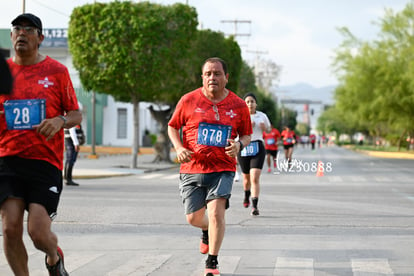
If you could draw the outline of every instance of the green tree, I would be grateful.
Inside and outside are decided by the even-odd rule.
[[[244,61],[243,60],[240,73],[240,77],[239,86],[237,92],[238,95],[242,97],[245,94],[250,92],[257,93],[258,89],[255,82],[255,77],[253,69]]]
[[[276,128],[278,128],[280,120],[277,104],[273,99],[270,94],[266,93],[262,90],[258,90],[255,94],[257,99],[257,110],[259,110],[265,113],[268,117],[272,125]]]
[[[189,66],[191,69],[191,76],[189,80],[187,89],[184,92],[190,91],[202,85],[201,73],[202,75],[201,67],[206,59],[212,57],[220,57],[226,62],[228,69],[229,77],[229,81],[226,87],[236,93],[239,86],[240,74],[242,68],[243,62],[241,54],[241,50],[237,42],[233,36],[226,38],[223,33],[214,31],[208,29],[206,30],[199,30],[196,35],[196,37],[191,46],[193,55],[189,61],[193,63]],[[180,96],[182,96],[183,92],[182,90]]]
[[[109,3],[94,3],[75,8],[70,17],[68,36],[69,46],[72,55],[75,68],[79,71],[81,82],[86,89],[112,95],[116,100],[130,102],[134,105],[134,125],[132,167],[136,168],[139,143],[138,135],[139,129],[139,101],[152,101],[157,93],[163,94],[168,89],[164,79],[171,80],[181,73],[176,69],[179,60],[185,60],[188,56],[188,44],[194,37],[198,23],[195,9],[183,4],[175,4],[171,6],[165,6],[145,2],[139,3],[114,1]]]
[[[297,118],[297,112],[282,105],[282,106],[280,109],[280,119],[281,117],[279,129],[283,129],[286,125],[287,126],[291,129],[295,129],[296,125],[297,125],[297,121],[296,116]]]
[[[396,14],[391,10],[386,10],[386,14],[381,20],[381,32],[379,38],[372,42],[364,42],[357,39],[345,28],[340,29],[345,38],[338,50],[334,66],[341,82],[336,92],[337,107],[342,113],[346,113],[353,121],[348,120],[354,129],[362,130],[361,128],[372,135],[383,137],[400,137],[393,140],[400,144],[405,134],[413,132],[414,124],[414,94],[413,69],[414,43],[412,32],[414,25],[414,11],[413,2],[409,2],[402,12]]]
[[[356,117],[354,113],[344,113],[335,106],[331,106],[325,110],[318,119],[317,129],[325,135],[335,133],[336,137],[336,141],[339,141],[339,136],[342,134],[347,134],[351,136],[359,129],[354,128]]]
[[[160,108],[150,110],[154,117],[161,126],[160,137],[163,145],[159,145],[157,152],[163,153],[158,156],[158,160],[169,160],[170,145],[167,130],[167,124],[176,104],[182,95],[201,86],[202,82],[201,76],[202,72],[201,67],[206,59],[212,57],[219,57],[226,61],[229,75],[229,82],[226,87],[237,93],[234,89],[238,84],[242,61],[240,47],[233,37],[226,38],[222,33],[209,30],[201,30],[196,32],[193,40],[187,43],[188,53],[186,57],[182,59],[177,59],[175,67],[170,69],[180,73],[173,75],[166,74],[159,86],[158,93],[154,93],[151,101],[163,105],[167,105],[170,107],[162,109]]]
[[[295,133],[298,135],[309,135],[310,130],[310,126],[308,124],[301,122],[302,123],[297,123],[296,127],[295,128]]]

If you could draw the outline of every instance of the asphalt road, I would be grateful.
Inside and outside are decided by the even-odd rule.
[[[242,208],[243,189],[241,182],[235,182],[230,207],[226,214],[227,224],[226,235],[219,258],[222,275],[254,276],[277,275],[352,275],[364,276],[383,275],[414,275],[414,160],[386,159],[371,157],[336,147],[328,147],[315,150],[300,147],[295,149],[294,157],[297,161],[290,171],[283,167],[283,158],[279,157],[279,174],[267,173],[266,166],[261,177],[260,217],[251,217],[249,209]],[[140,173],[128,176],[80,180],[81,187],[66,187],[61,198],[59,213],[53,224],[53,230],[59,235],[59,242],[64,251],[66,267],[71,275],[87,276],[98,275],[201,276],[205,257],[197,251],[201,232],[186,224],[178,189],[178,168],[148,173]],[[25,239],[28,250],[31,275],[47,275],[44,265],[44,255],[34,249],[26,233]],[[0,275],[11,275],[3,253],[0,257]],[[325,170],[317,172],[318,164]]]

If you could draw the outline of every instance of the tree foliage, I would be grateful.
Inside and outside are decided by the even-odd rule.
[[[139,123],[139,101],[150,101],[154,99],[154,95],[161,94],[165,95],[168,88],[165,81],[169,81],[179,77],[181,73],[180,69],[183,65],[180,61],[188,57],[188,44],[194,37],[198,23],[195,9],[183,4],[175,4],[171,6],[164,6],[147,2],[138,3],[114,1],[109,3],[100,3],[88,4],[74,9],[71,15],[68,33],[69,48],[72,54],[74,66],[79,71],[81,83],[87,89],[111,95],[117,100],[133,103],[134,127],[132,161],[131,167],[136,167],[137,163]]]
[[[362,41],[355,38],[349,30],[345,28],[339,29],[345,38],[343,42],[337,50],[334,67],[340,80],[340,84],[336,91],[336,112],[345,118],[347,127],[341,131],[361,130],[378,137],[397,136],[402,138],[404,133],[414,134],[414,48],[414,7],[412,1],[401,12],[395,13],[391,10],[386,10],[385,16],[380,20],[381,32],[377,40],[371,41]]]
[[[239,96],[243,96],[247,93],[252,92],[256,93],[258,90],[255,80],[255,75],[253,69],[244,61],[243,61],[241,69],[240,76],[239,87],[237,91]]]
[[[242,60],[240,47],[234,37],[225,37],[223,33],[209,30],[197,30],[197,14],[194,8],[181,4],[166,6],[144,2],[139,3],[115,1],[108,3],[100,3],[88,4],[74,9],[70,19],[68,35],[69,46],[75,67],[79,72],[80,79],[85,89],[111,95],[118,101],[131,102],[134,107],[134,117],[133,158],[132,167],[136,167],[136,158],[138,147],[139,118],[138,105],[140,101],[154,102],[159,108],[152,107],[151,114],[163,126],[160,134],[166,149],[169,143],[166,128],[168,117],[165,111],[172,110],[182,95],[202,85],[201,67],[205,59],[216,56],[225,60],[228,66],[229,81],[226,87],[242,96],[246,92],[258,92],[255,84],[253,71]],[[263,96],[263,106],[272,119],[277,120],[276,104],[268,96]],[[240,85],[240,76],[244,72],[248,79],[243,78],[244,84]],[[166,110],[163,106],[169,106]]]
[[[187,41],[185,47],[187,50],[186,56],[181,59],[175,59],[175,66],[171,70],[179,73],[170,75],[168,71],[160,81],[158,91],[152,95],[151,101],[174,106],[183,95],[201,86],[202,84],[201,73],[202,75],[201,67],[206,59],[212,57],[219,57],[225,60],[228,68],[229,80],[227,87],[235,92],[239,82],[242,60],[240,47],[233,37],[226,38],[223,33],[209,30],[198,30],[194,35],[192,40]]]
[[[181,4],[175,4],[171,6],[164,6],[147,2],[136,3],[115,1],[108,3],[94,3],[75,8],[71,15],[68,34],[69,47],[73,57],[74,66],[79,72],[83,86],[88,90],[93,90],[112,95],[115,99],[129,102],[133,98],[137,97],[141,100],[152,100],[155,91],[159,91],[166,75],[171,79],[181,72],[175,69],[179,60],[184,59],[188,56],[187,43],[193,39],[198,24],[196,11],[188,6]]]
[[[226,87],[231,90],[237,93],[237,90],[240,78],[240,74],[243,62],[241,54],[241,50],[237,42],[233,36],[226,38],[223,33],[214,31],[208,29],[198,31],[195,39],[192,44],[193,56],[191,60],[193,63],[191,67],[192,69],[192,73],[189,84],[188,91],[192,90],[202,85],[202,81],[201,77],[202,71],[201,69],[202,65],[207,58],[214,57],[220,57],[226,62],[228,69],[229,77],[229,81]]]

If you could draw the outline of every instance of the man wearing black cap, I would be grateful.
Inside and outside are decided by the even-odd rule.
[[[3,227],[3,244],[6,257],[14,275],[29,275],[28,266],[28,256],[23,240],[24,211],[28,210],[27,223],[27,230],[35,247],[46,253],[45,262],[50,276],[62,276],[68,275],[64,267],[63,251],[57,245],[57,237],[51,230],[51,222],[56,213],[62,187],[63,151],[64,147],[63,128],[70,128],[81,123],[82,116],[78,109],[78,103],[67,68],[58,62],[39,53],[39,47],[44,39],[41,20],[33,14],[26,13],[18,16],[12,21],[11,40],[15,52],[15,56],[7,60],[11,73],[14,78],[14,85],[10,95],[0,95],[0,208]]]

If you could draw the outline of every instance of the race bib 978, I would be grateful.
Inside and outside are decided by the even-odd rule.
[[[198,133],[197,144],[205,145],[209,146],[226,147],[227,145],[227,141],[231,135],[231,131],[232,127],[227,125],[212,124],[201,122],[198,128]]]
[[[9,100],[4,103],[5,116],[8,129],[13,130],[22,130],[33,129],[33,126],[40,124],[41,121],[45,119],[46,115],[46,105],[45,107],[46,99],[26,99],[24,100]]]

